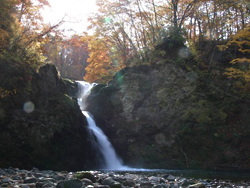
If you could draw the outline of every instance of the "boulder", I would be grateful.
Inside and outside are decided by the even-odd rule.
[[[102,182],[103,185],[106,185],[110,187],[111,188],[121,188],[122,187],[120,183],[116,181],[109,177],[109,178],[104,179]]]
[[[81,111],[75,98],[77,89],[77,84],[72,81],[66,81],[59,77],[58,73],[54,65],[46,64],[40,68],[38,72],[33,75],[30,85],[15,94],[16,95],[6,97],[0,101],[1,107],[7,115],[0,121],[0,166],[5,167],[13,166],[26,169],[30,169],[35,166],[42,169],[65,170],[82,170],[86,168],[94,167],[94,152],[88,139],[87,122]]]
[[[185,168],[202,169],[207,168],[227,170],[240,169],[249,169],[250,163],[246,154],[249,150],[249,122],[247,115],[250,111],[249,105],[243,101],[236,100],[226,93],[224,93],[228,80],[220,80],[220,83],[208,83],[204,76],[205,72],[194,71],[189,67],[195,63],[194,59],[188,58],[181,62],[169,59],[160,61],[150,65],[143,65],[131,67],[127,67],[119,71],[107,85],[99,85],[94,87],[87,99],[88,105],[86,109],[94,116],[96,123],[103,131],[107,136],[114,147],[117,153],[124,161],[125,165],[133,167],[144,168],[187,169]],[[238,130],[238,134],[234,134],[230,127],[246,127]]]
[[[94,87],[87,99],[88,103],[87,109],[94,117],[98,126],[100,126],[104,132],[108,137],[118,153],[126,164],[134,167],[155,168],[165,168],[181,166],[185,166],[185,159],[182,153],[179,152],[179,147],[176,129],[183,127],[183,115],[190,104],[190,94],[196,89],[197,77],[195,73],[183,69],[171,62],[162,61],[151,66],[145,65],[133,67],[125,68],[118,72],[113,79],[106,85],[102,87],[98,86]]]
[[[58,182],[57,186],[55,187],[58,188],[80,188],[84,185],[83,184],[80,180],[74,179],[72,180],[66,180]]]
[[[85,171],[81,172],[77,172],[76,177],[76,178],[81,180],[85,178],[89,179],[90,180],[94,183],[96,182],[96,179],[94,175],[89,172],[83,172]]]
[[[196,183],[198,184],[189,185],[188,188],[205,188],[206,186],[202,183]]]

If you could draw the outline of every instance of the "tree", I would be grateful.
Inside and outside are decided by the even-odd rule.
[[[63,38],[63,36],[58,35],[56,36],[50,36],[51,40],[50,40],[45,44],[44,45],[45,51],[44,51],[46,58],[47,56],[47,61],[49,61],[55,64],[62,77],[67,78],[78,80],[82,80],[82,79],[85,74],[85,69],[87,65],[88,53],[87,48],[87,42],[85,41],[83,36],[75,35],[71,36],[71,38]]]
[[[88,40],[88,47],[90,52],[89,57],[87,61],[89,64],[85,70],[86,70],[86,74],[84,77],[85,80],[89,82],[107,83],[113,77],[115,73],[123,67],[123,64],[119,62],[119,57],[117,57],[117,54],[116,49],[108,39],[103,38],[99,38],[95,36],[91,36]]]
[[[241,57],[236,58],[231,61],[232,67],[226,69],[225,75],[227,75],[229,79],[230,78],[236,78],[243,79],[246,83],[250,83],[250,65],[249,67],[250,61],[250,26],[239,32],[225,45],[220,46],[220,50],[224,50],[233,45],[238,48],[238,51],[242,53]]]
[[[41,25],[42,19],[39,14],[39,11],[41,7],[49,3],[45,0],[39,0],[37,5],[34,5],[31,0],[1,0],[0,14],[1,18],[1,22],[0,29],[1,29],[0,40],[0,96],[4,97],[10,94],[14,94],[20,90],[27,89],[32,79],[31,75],[32,75],[41,64],[45,62],[45,58],[43,55],[42,43],[46,40],[46,35],[60,25],[61,23],[54,26],[46,26],[42,24]]]
[[[14,11],[13,6],[14,8],[15,2],[13,1],[2,0],[1,2],[0,0],[0,55],[9,42],[10,37],[13,35],[14,23],[14,18],[12,15],[12,14]]]

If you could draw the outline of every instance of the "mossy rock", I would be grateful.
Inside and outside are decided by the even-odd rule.
[[[94,183],[96,182],[96,178],[94,177],[95,176],[88,172],[77,172],[76,177],[77,179],[81,180],[85,178],[89,179],[90,180]]]

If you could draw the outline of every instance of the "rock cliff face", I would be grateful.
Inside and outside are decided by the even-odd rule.
[[[75,97],[77,90],[77,84],[68,80],[64,80],[59,77],[56,68],[52,65],[46,65],[40,68],[39,72],[33,76],[31,84],[24,90],[12,96],[6,97],[1,100],[0,143],[0,166],[5,167],[11,166],[29,169],[29,168],[36,167],[43,169],[68,170],[79,170],[94,167],[93,158],[93,153],[91,145],[87,139],[88,135],[86,127],[87,125],[86,120],[82,114]]]
[[[152,168],[176,167],[178,162],[183,163],[179,166],[184,166],[185,162],[185,155],[181,154],[181,146],[177,143],[178,137],[177,131],[182,125],[184,110],[189,106],[190,100],[188,100],[190,94],[196,87],[196,75],[191,72],[185,71],[171,63],[160,62],[153,66],[141,66],[124,69],[118,73],[114,79],[109,83],[107,87],[100,86],[96,86],[88,98],[89,105],[87,109],[93,114],[98,124],[108,136],[118,152],[122,157],[127,165]]]
[[[98,85],[92,89],[92,91],[87,100],[88,104],[87,110],[92,113],[97,123],[103,130],[108,137],[118,153],[124,161],[126,165],[133,167],[154,168],[211,168],[215,169],[222,168],[248,168],[250,165],[245,151],[249,151],[249,144],[247,147],[247,133],[245,137],[241,131],[242,137],[236,137],[232,135],[228,128],[230,123],[234,117],[220,109],[222,104],[227,104],[232,105],[228,96],[217,95],[217,98],[211,97],[206,93],[206,89],[202,90],[198,77],[194,72],[184,69],[176,63],[162,61],[156,64],[149,66],[144,65],[136,67],[126,68],[117,73],[111,82],[107,85]],[[242,112],[238,111],[233,113],[239,115],[250,110],[246,108]],[[236,127],[241,125],[231,125],[229,126]],[[244,123],[244,127],[249,125]]]

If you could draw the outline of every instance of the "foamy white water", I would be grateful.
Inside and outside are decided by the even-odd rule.
[[[96,137],[97,141],[99,144],[99,148],[103,156],[105,163],[105,169],[115,170],[119,170],[125,167],[122,164],[122,163],[121,159],[118,158],[115,151],[113,147],[109,141],[107,137],[102,130],[98,127],[97,127],[95,122],[93,118],[91,117],[90,113],[86,111],[82,111],[82,113],[86,116],[89,128]]]
[[[94,136],[90,136],[91,139],[96,139],[98,143],[98,147],[102,154],[105,162],[104,169],[113,170],[128,170],[129,168],[125,166],[124,166],[122,161],[117,155],[112,145],[105,134],[104,133],[96,124],[92,116],[89,112],[85,111],[84,111],[86,104],[86,97],[89,93],[91,89],[95,84],[90,84],[86,82],[82,81],[78,81],[78,103],[82,111],[86,118],[88,123],[88,127],[91,131],[90,132],[95,135]]]
[[[78,85],[78,105],[79,105],[81,110],[84,110],[85,109],[87,104],[86,102],[86,98],[90,93],[90,91],[93,87],[94,86],[98,84],[94,83],[91,84],[87,82],[83,81],[77,81]]]

